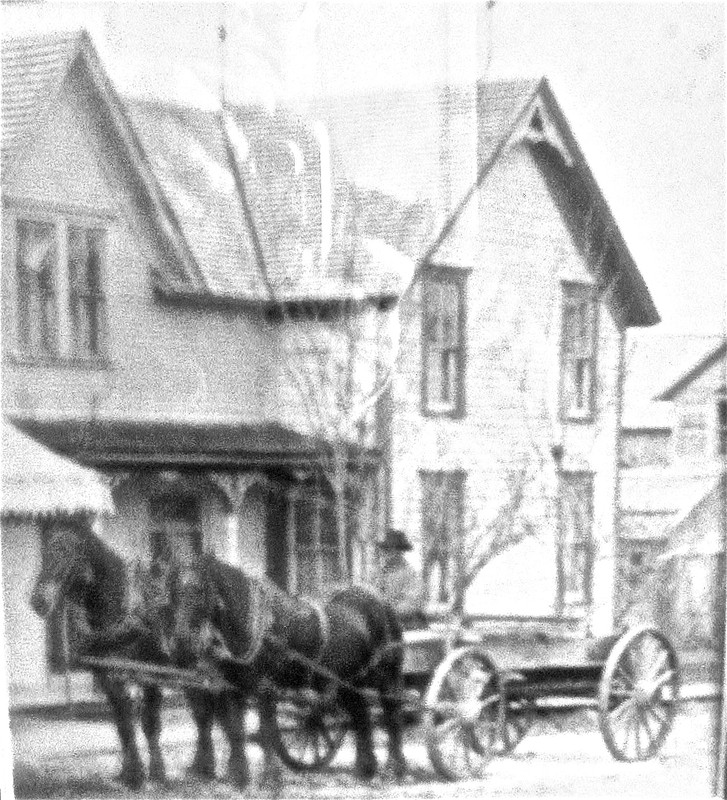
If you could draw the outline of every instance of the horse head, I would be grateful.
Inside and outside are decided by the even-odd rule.
[[[35,612],[43,618],[48,617],[65,598],[81,594],[84,588],[90,585],[93,579],[93,566],[90,558],[88,541],[80,529],[59,523],[53,525],[46,534],[43,563],[35,582],[30,601]]]

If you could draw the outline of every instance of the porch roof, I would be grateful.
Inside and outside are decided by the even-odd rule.
[[[274,422],[260,424],[226,423],[209,424],[159,421],[67,420],[17,420],[16,425],[42,440],[49,446],[86,464],[101,468],[143,466],[147,467],[232,468],[302,465],[321,460],[331,453],[330,445],[318,438],[298,432]],[[361,463],[375,458],[375,451],[351,444],[348,457]]]
[[[0,501],[0,513],[4,516],[41,516],[62,513],[68,514],[84,512],[96,513],[113,510],[110,490],[103,478],[93,471],[55,453],[4,420],[2,424],[2,477]]]

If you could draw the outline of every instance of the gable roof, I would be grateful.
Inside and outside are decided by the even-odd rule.
[[[724,337],[721,342],[712,347],[695,363],[678,377],[670,382],[667,387],[656,395],[655,400],[660,401],[671,401],[685,388],[714,364],[720,360],[727,358],[727,337]],[[727,381],[727,359],[725,365],[725,381]]]
[[[257,233],[267,254],[268,283],[256,262],[250,227],[242,213],[218,113],[165,103],[127,99],[124,103],[112,86],[87,32],[22,37],[2,41],[3,93],[3,164],[9,163],[32,137],[69,71],[80,61],[84,64],[122,142],[131,168],[138,172],[153,204],[157,223],[173,246],[182,273],[165,268],[155,270],[156,287],[168,296],[190,298],[216,297],[246,302],[269,302],[271,289],[279,300],[394,298],[414,269],[406,252],[415,250],[429,223],[426,204],[413,206],[354,186],[334,169],[331,191],[332,243],[324,267],[301,268],[299,243],[284,237],[291,228],[290,199],[281,195],[280,172],[297,170],[296,158],[302,158],[307,166],[320,160],[320,145],[304,122],[280,110],[271,115],[259,106],[229,109],[228,118],[251,149],[249,155],[236,153],[245,177]],[[301,179],[308,182],[308,214],[320,203],[320,189],[311,191],[312,172]]]
[[[568,208],[567,223],[574,216],[585,215],[589,206],[595,210],[605,234],[605,242],[612,246],[619,265],[609,277],[627,327],[654,325],[660,321],[653,299],[626,243],[612,211],[589,165],[585,155],[547,79],[543,77],[537,80],[522,80],[483,82],[478,85],[478,110],[481,135],[477,181],[455,210],[438,236],[440,241],[462,211],[477,187],[483,183],[500,157],[512,143],[518,140],[527,141],[553,191]],[[574,231],[576,240],[584,231]],[[432,256],[439,243],[431,248]]]
[[[224,120],[242,140],[231,156],[237,159],[260,248],[258,253],[238,191],[219,112],[179,106],[168,102],[126,99],[129,114],[204,277],[207,289],[216,296],[259,301],[283,300],[340,299],[355,296],[396,296],[409,268],[405,262],[407,251],[413,252],[429,222],[426,204],[405,204],[395,198],[354,186],[332,165],[330,250],[327,258],[321,258],[319,212],[322,203],[319,170],[322,146],[306,122],[278,108],[273,114],[260,106],[228,107]],[[303,245],[308,247],[312,259],[323,266],[301,267]],[[258,262],[261,253],[265,267]]]
[[[2,39],[2,164],[5,171],[32,141],[69,73],[80,65],[85,68],[96,93],[96,100],[102,104],[111,122],[111,126],[131,168],[139,178],[159,231],[176,255],[185,280],[201,285],[201,278],[184,239],[180,235],[173,214],[148,163],[135,131],[130,125],[124,106],[109,79],[88,33],[84,29],[68,33],[27,35]]]
[[[477,128],[477,178],[463,195],[455,208],[438,207],[439,189],[437,175],[425,175],[426,170],[397,169],[397,164],[410,162],[413,154],[428,164],[437,164],[440,157],[442,115],[448,111],[456,115],[472,104],[472,86],[433,86],[379,91],[317,99],[317,109],[331,126],[334,141],[351,152],[342,154],[359,179],[363,175],[386,191],[396,190],[404,196],[426,197],[435,209],[440,224],[420,254],[420,261],[431,259],[449,235],[468,202],[510,145],[528,133],[528,124],[537,109],[542,108],[548,116],[549,133],[553,133],[573,163],[561,164],[547,176],[551,184],[554,177],[567,188],[575,205],[585,198],[597,211],[604,228],[609,229],[611,245],[620,270],[614,288],[628,327],[654,325],[660,320],[655,305],[599,185],[547,80],[543,78],[484,81],[476,86]],[[532,142],[541,163],[545,160],[543,148]]]
[[[2,91],[0,99],[2,110],[2,159],[4,165],[11,155],[31,133],[37,120],[42,116],[46,107],[57,91],[67,71],[72,57],[79,49],[79,34],[67,32],[44,36],[2,40]]]

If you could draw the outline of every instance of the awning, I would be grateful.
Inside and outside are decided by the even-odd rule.
[[[99,469],[147,467],[156,468],[238,469],[252,467],[307,465],[328,457],[331,451],[321,439],[303,434],[276,423],[250,424],[202,424],[175,422],[100,420],[94,421],[65,420],[59,421],[17,420],[15,424],[25,432],[42,440],[55,450],[84,464]],[[376,459],[376,451],[351,445],[347,456],[362,466]]]
[[[39,516],[60,513],[100,512],[114,510],[109,487],[102,477],[95,472],[57,454],[18,430],[6,421],[2,419],[2,477],[0,501],[0,513],[4,516]]]

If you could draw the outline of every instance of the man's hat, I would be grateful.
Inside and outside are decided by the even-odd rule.
[[[403,531],[391,528],[388,528],[384,540],[379,543],[379,547],[383,549],[409,551],[414,548]]]

